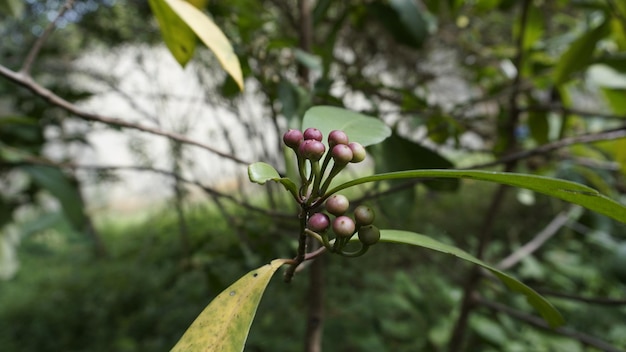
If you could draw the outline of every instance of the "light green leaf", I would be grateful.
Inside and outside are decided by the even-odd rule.
[[[202,12],[191,4],[183,0],[164,0],[170,7],[193,31],[208,48],[213,52],[224,69],[234,80],[238,85],[241,90],[243,90],[243,76],[240,63],[230,43],[222,31],[215,25],[213,21]]]
[[[391,129],[380,120],[376,118],[370,117],[356,112],[341,108],[329,106],[315,106],[306,111],[303,119],[302,128],[314,127],[318,129],[326,136],[333,130],[343,130],[348,136],[351,142],[357,142],[365,146],[376,144],[381,142],[391,135]]]
[[[604,20],[601,24],[591,30],[586,32],[573,42],[567,50],[562,55],[559,60],[555,65],[553,75],[555,85],[560,85],[568,81],[572,74],[583,70],[591,64],[597,42],[599,41],[609,33],[609,22]]]
[[[194,53],[196,45],[196,36],[189,26],[169,7],[165,0],[149,0],[149,4],[154,15],[160,27],[164,42],[178,63],[184,67],[192,57]]]
[[[257,183],[262,185],[269,181],[279,182],[289,191],[295,196],[297,196],[297,187],[293,181],[288,178],[284,178],[280,176],[278,172],[270,165],[266,163],[262,162],[256,162],[248,166],[248,175],[251,182]]]
[[[452,255],[480,266],[490,271],[502,281],[510,290],[524,294],[529,302],[542,316],[552,327],[562,325],[564,321],[561,315],[550,302],[529,287],[507,274],[485,263],[464,251],[453,246],[439,242],[427,236],[412,232],[395,230],[381,230],[381,241],[396,243],[413,245]]]
[[[487,181],[528,189],[573,203],[612,218],[626,224],[626,207],[619,203],[601,194],[597,190],[578,183],[541,176],[522,174],[485,171],[459,170],[412,170],[374,175],[356,179],[337,186],[327,192],[327,196],[347,188],[360,184],[385,180],[419,178],[463,178]]]
[[[276,259],[270,263],[248,273],[217,296],[200,314],[187,330],[171,351],[190,352],[202,351],[207,352],[238,352],[243,351],[248,334],[260,300],[270,280],[279,267],[286,263],[289,259]]]
[[[72,225],[77,229],[81,229],[85,223],[84,205],[80,194],[76,185],[72,184],[64,173],[57,168],[39,165],[24,165],[19,168],[28,174],[35,183],[52,194],[60,203],[66,216]]]

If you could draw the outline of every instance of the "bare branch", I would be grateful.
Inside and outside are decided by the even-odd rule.
[[[604,141],[626,138],[626,126],[604,131],[565,138],[557,141],[545,144],[535,148],[524,151],[511,154],[497,160],[491,162],[474,165],[468,169],[476,169],[489,167],[509,163],[513,161],[517,161],[528,158],[533,156],[546,154],[555,150],[563,148],[571,145]]]
[[[28,53],[19,72],[26,76],[30,76],[30,71],[34,62],[36,59],[44,43],[56,27],[56,23],[67,11],[73,7],[74,0],[67,0],[59,11],[57,15],[49,24],[44,31],[35,42]]]
[[[568,222],[572,214],[581,208],[577,206],[573,206],[566,212],[561,212],[541,231],[530,241],[499,262],[496,267],[502,270],[506,270],[512,267],[541,247],[544,243],[556,234],[558,230]]]
[[[246,165],[250,163],[234,156],[218,150],[210,146],[177,133],[164,131],[160,129],[126,121],[123,120],[85,111],[37,83],[29,76],[20,72],[13,71],[0,64],[0,75],[5,77],[11,81],[30,90],[36,95],[42,98],[48,102],[69,112],[84,120],[98,122],[113,126],[137,130],[148,133],[165,137],[182,143],[199,147],[222,157],[233,161],[239,164]]]
[[[542,319],[538,317],[524,313],[504,305],[484,299],[478,298],[476,302],[491,310],[504,313],[514,318],[529,324],[576,340],[587,346],[596,348],[603,351],[610,352],[622,352],[624,351],[604,341],[592,336],[575,330],[571,328],[564,327],[552,328]]]

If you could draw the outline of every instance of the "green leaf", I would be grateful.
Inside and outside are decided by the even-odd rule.
[[[530,111],[528,117],[528,126],[532,137],[539,145],[547,143],[549,139],[549,130],[548,115],[546,111]]]
[[[165,1],[169,6],[191,29],[209,49],[213,52],[224,69],[235,81],[241,90],[243,90],[243,76],[240,63],[238,58],[235,54],[233,48],[225,35],[214,23],[214,22],[201,11],[188,2],[181,0],[158,0]]]
[[[154,15],[160,27],[164,42],[178,63],[184,67],[192,57],[194,53],[196,45],[196,36],[192,30],[168,5],[165,0],[149,0],[149,4]]]
[[[417,169],[432,169],[453,168],[453,163],[433,150],[411,141],[394,133],[385,142],[380,144],[375,147],[376,161],[375,169],[377,173]],[[438,180],[433,181],[427,181],[423,184],[432,189],[443,191],[452,191],[458,189],[459,185],[459,180],[448,180],[444,181]]]
[[[60,203],[63,209],[65,215],[76,229],[82,229],[86,220],[84,212],[84,205],[80,194],[76,186],[64,175],[62,171],[57,168],[39,165],[24,165],[19,167],[22,171],[26,172],[37,185],[51,193]]]
[[[302,128],[314,127],[318,129],[326,136],[333,130],[343,130],[348,136],[351,142],[357,142],[365,146],[376,144],[381,142],[391,135],[391,129],[386,125],[381,120],[352,111],[341,108],[329,106],[315,106],[306,111],[303,119]],[[326,139],[322,140],[326,143]]]
[[[187,330],[171,351],[192,352],[198,351],[209,352],[239,352],[244,350],[245,343],[260,300],[271,278],[280,266],[286,263],[289,259],[276,259],[270,263],[248,273],[217,296],[200,314]]]
[[[279,182],[289,191],[296,197],[298,192],[296,184],[288,178],[280,176],[278,172],[270,165],[266,163],[262,162],[256,162],[248,166],[248,175],[251,182],[257,183],[262,185],[269,181]]]
[[[619,89],[601,88],[602,95],[603,95],[610,107],[612,111],[616,114],[622,115],[626,115],[626,89]]]
[[[381,230],[381,241],[396,243],[413,245],[452,255],[482,267],[490,271],[500,279],[510,290],[524,294],[529,302],[553,328],[563,324],[564,321],[560,313],[555,309],[551,303],[532,289],[509,275],[485,263],[464,251],[458,248],[435,240],[427,236],[412,232],[395,230]]]
[[[599,41],[609,33],[609,21],[604,21],[592,30],[586,32],[573,42],[555,65],[553,75],[555,85],[560,85],[568,81],[572,74],[583,70],[592,63],[592,58],[597,42]]]
[[[619,203],[601,194],[597,190],[578,183],[541,176],[522,174],[485,171],[459,170],[412,170],[374,175],[356,179],[337,186],[327,192],[327,196],[347,188],[364,183],[397,179],[422,178],[463,178],[487,181],[528,189],[573,203],[612,218],[626,224],[626,207]]]

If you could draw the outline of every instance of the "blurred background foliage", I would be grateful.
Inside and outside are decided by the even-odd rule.
[[[205,9],[230,39],[242,64],[247,89],[252,90],[276,129],[298,127],[304,110],[316,104],[345,106],[380,118],[394,128],[392,139],[369,150],[375,172],[422,168],[477,167],[547,175],[584,183],[623,203],[626,190],[626,138],[535,150],[582,135],[624,130],[626,115],[626,3],[617,0],[537,1],[489,0],[289,1],[208,1]],[[85,182],[115,182],[118,176],[110,170],[97,170],[86,177],[77,173],[69,153],[45,154],[48,148],[89,147],[83,130],[68,129],[64,121],[76,118],[7,80],[0,80],[0,272],[0,345],[4,351],[141,351],[170,349],[207,302],[245,272],[277,257],[290,257],[294,254],[297,224],[295,210],[277,189],[251,194],[239,189],[232,199],[206,187],[204,200],[191,199],[178,185],[175,199],[123,219],[91,208],[80,189]],[[616,350],[626,350],[626,225],[532,193],[509,189],[497,203],[498,187],[478,182],[429,181],[420,183],[386,183],[353,191],[352,198],[376,207],[379,227],[400,228],[425,233],[475,253],[483,232],[493,233],[483,257],[495,264],[532,239],[560,214],[567,216],[552,239],[508,270],[546,296],[564,313],[571,336],[538,328],[496,305],[481,304],[471,313],[462,351],[592,351],[580,334],[601,340]],[[446,351],[456,319],[469,267],[451,258],[394,245],[379,245],[362,259],[324,258],[325,351]],[[162,45],[159,29],[146,1],[130,0],[78,0],[45,44],[32,73],[38,82],[73,103],[93,95],[64,79],[74,69],[72,62],[94,48],[112,49],[136,45]],[[247,345],[248,351],[292,351],[302,349],[307,308],[306,270],[290,286],[274,279],[264,296]],[[17,70],[35,40],[64,3],[57,0],[6,1],[0,5],[0,64]],[[214,74],[220,81],[206,92],[215,104],[230,107],[243,98],[231,78]],[[530,316],[527,303],[486,281],[478,301],[498,302]],[[184,184],[179,167],[172,168],[172,178]],[[173,144],[171,154],[181,157],[184,146]],[[525,151],[535,151],[517,159],[506,159]],[[309,33],[302,25],[304,17],[310,20]],[[207,58],[206,51],[200,50],[196,57]],[[273,153],[282,154],[277,140]]]

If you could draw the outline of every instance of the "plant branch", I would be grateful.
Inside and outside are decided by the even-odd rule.
[[[165,137],[182,143],[199,147],[222,157],[243,165],[248,165],[248,162],[234,156],[218,150],[206,144],[198,142],[183,135],[176,133],[164,131],[160,129],[147,126],[122,120],[118,118],[114,118],[86,111],[71,103],[44,87],[35,82],[30,76],[21,72],[15,72],[0,64],[0,75],[19,85],[28,89],[36,95],[50,103],[67,111],[84,120],[103,123],[107,125],[137,130],[148,133]]]
[[[544,243],[556,234],[558,230],[568,222],[573,214],[581,208],[577,206],[572,206],[569,211],[560,213],[541,231],[530,241],[499,262],[496,267],[501,270],[506,270],[512,267],[541,247]]]
[[[517,161],[538,155],[543,155],[558,149],[560,149],[571,145],[604,141],[626,138],[626,126],[604,131],[565,138],[554,142],[548,143],[532,149],[511,154],[491,162],[474,165],[468,169],[476,169],[490,167]]]
[[[37,39],[31,48],[26,57],[19,71],[22,74],[26,76],[30,75],[31,68],[39,53],[43,45],[48,38],[55,29],[56,27],[56,22],[69,10],[73,7],[74,0],[67,0],[61,8],[56,16],[48,25],[44,31]]]
[[[597,338],[575,330],[570,328],[564,327],[552,328],[542,319],[538,317],[524,313],[504,305],[481,298],[477,298],[475,302],[495,312],[501,312],[525,323],[574,339],[587,346],[608,352],[622,352],[624,351],[604,341]]]

